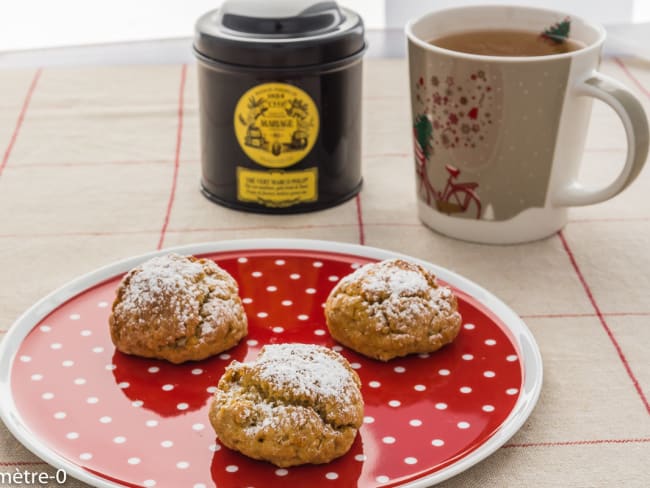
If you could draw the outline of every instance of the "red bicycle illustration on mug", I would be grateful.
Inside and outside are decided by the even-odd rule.
[[[419,182],[419,191],[423,196],[427,204],[431,204],[434,200],[439,211],[447,214],[458,213],[465,213],[478,219],[481,217],[481,204],[480,199],[475,191],[479,183],[471,182],[457,182],[456,180],[462,171],[448,164],[445,167],[449,175],[447,179],[446,184],[442,192],[437,191],[430,182],[426,169],[427,158],[416,134],[414,134],[414,141],[416,165],[416,171]]]

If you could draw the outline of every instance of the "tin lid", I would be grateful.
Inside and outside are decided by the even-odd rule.
[[[274,68],[303,67],[339,61],[363,52],[365,48],[363,21],[358,14],[329,0],[225,0],[221,8],[208,12],[199,18],[195,27],[194,49],[197,56],[224,63],[251,67]]]

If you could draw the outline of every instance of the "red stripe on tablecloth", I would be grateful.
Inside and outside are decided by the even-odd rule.
[[[636,85],[638,89],[646,95],[646,97],[650,98],[650,90],[647,89],[632,73],[621,59],[617,57],[613,58],[616,63],[631,81]]]
[[[23,123],[25,116],[27,110],[38,81],[43,70],[40,67],[35,73],[32,79],[26,95],[13,132],[11,136],[9,144],[6,149],[2,160],[0,163],[0,176],[1,176],[8,162],[10,156]]]
[[[359,243],[364,246],[365,243],[365,235],[363,217],[362,207],[360,193],[356,194],[356,202],[357,218],[359,234]]]
[[[507,444],[502,447],[506,448],[519,448],[542,447],[574,446],[589,445],[614,444],[627,444],[646,443],[650,442],[650,438],[632,438],[630,439],[607,439],[589,440],[567,441],[549,442],[527,443],[518,443]]]
[[[183,121],[184,101],[184,94],[186,79],[187,65],[183,64],[181,71],[181,75],[179,92],[178,111],[178,119],[176,141],[174,164],[174,170],[170,195],[163,224],[161,231],[157,249],[162,249],[170,219],[172,207],[174,202],[177,184],[179,168],[181,144],[182,144]]]
[[[592,305],[601,324],[610,340],[614,346],[618,355],[624,366],[626,371],[646,409],[650,414],[650,405],[633,372],[626,357],[621,348],[612,331],[608,325],[593,295],[592,291],[587,283],[571,249],[562,231],[559,231],[558,235],[576,273]]]

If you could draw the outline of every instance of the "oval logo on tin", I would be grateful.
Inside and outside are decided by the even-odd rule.
[[[236,105],[234,119],[235,134],[242,149],[252,161],[269,168],[285,168],[297,163],[309,154],[318,136],[319,130],[319,116],[318,109],[312,98],[303,90],[292,85],[281,83],[265,83],[252,88],[243,94]]]

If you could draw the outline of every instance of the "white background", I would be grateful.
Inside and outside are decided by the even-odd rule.
[[[3,0],[0,4],[0,52],[37,48],[69,46],[160,39],[186,38],[192,36],[194,23],[201,14],[219,6],[221,0]],[[401,29],[408,18],[435,9],[460,5],[493,3],[533,5],[562,10],[607,24],[650,21],[650,0],[375,0],[340,0],[341,4],[348,6],[362,15],[368,29],[392,28]]]

